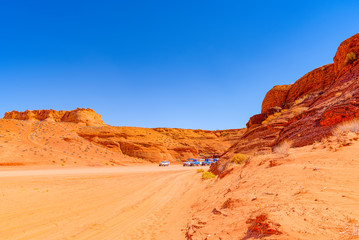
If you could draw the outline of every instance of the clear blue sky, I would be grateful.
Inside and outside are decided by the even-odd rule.
[[[79,107],[92,108],[101,115],[107,124],[118,126],[162,127],[217,129],[242,128],[251,116],[260,112],[262,101],[267,91],[275,85],[292,83],[309,71],[324,64],[331,63],[337,48],[341,42],[359,31],[359,1],[287,1],[239,1],[186,0],[178,1],[107,1],[83,1],[55,0],[17,1],[2,1],[0,12],[0,77],[1,81],[0,114],[13,110],[42,109],[70,110]]]

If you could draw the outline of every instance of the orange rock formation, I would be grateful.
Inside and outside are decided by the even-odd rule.
[[[288,94],[285,101],[289,103],[293,102],[297,99],[304,96],[318,91],[322,91],[326,89],[333,84],[335,79],[334,68],[334,64],[329,64],[318,68],[308,73],[294,83],[289,90]]]
[[[351,69],[358,64],[357,60],[359,56],[359,34],[356,34],[341,43],[334,58],[334,70],[337,77],[339,77],[343,75],[343,74]]]
[[[62,122],[83,123],[89,126],[101,126],[105,125],[102,119],[101,115],[97,114],[94,110],[90,109],[78,108],[71,111],[61,111],[51,110],[27,110],[23,112],[14,111],[5,113],[4,119],[28,120],[41,121],[58,122]]]
[[[71,111],[59,111],[49,110],[27,111],[22,113],[16,112],[5,113],[5,118],[0,120],[0,145],[5,149],[0,154],[0,165],[28,164],[61,165],[85,165],[89,166],[108,165],[118,165],[140,163],[158,162],[164,160],[180,163],[190,157],[197,157],[201,158],[200,154],[222,154],[235,142],[239,139],[243,132],[241,129],[235,130],[211,131],[200,130],[155,128],[155,129],[131,127],[118,127],[108,126],[103,123],[100,115],[89,109],[78,109]]]

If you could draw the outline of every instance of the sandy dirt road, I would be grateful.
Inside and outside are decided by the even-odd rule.
[[[80,168],[68,169],[0,171],[0,239],[18,240],[23,239],[51,240],[64,239],[99,239],[103,240],[126,239],[154,239],[158,240],[185,239],[182,229],[186,227],[187,222],[190,217],[189,212],[190,208],[204,188],[205,184],[201,184],[200,176],[196,174],[194,168],[184,168],[180,166],[174,166],[163,168],[155,166],[139,166],[137,167],[103,168]]]

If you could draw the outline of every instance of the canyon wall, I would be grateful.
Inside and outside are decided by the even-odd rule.
[[[337,123],[359,117],[359,68],[358,64],[359,48],[359,34],[357,34],[346,40],[340,45],[334,58],[334,63],[325,65],[314,70],[306,74],[294,83],[290,85],[275,86],[267,93],[263,101],[261,113],[251,117],[247,124],[247,128],[241,139],[230,147],[227,152],[223,155],[224,159],[230,159],[235,153],[254,153],[271,151],[273,147],[284,141],[291,141],[293,147],[297,147],[307,145],[319,140],[324,137],[330,135],[333,128]]]

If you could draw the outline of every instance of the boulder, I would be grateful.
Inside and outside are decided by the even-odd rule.
[[[259,125],[266,119],[266,114],[260,113],[262,114],[257,114],[251,117],[247,123],[247,125],[246,123],[247,128],[251,128],[252,126]]]
[[[262,108],[261,112],[262,114],[267,113],[267,112],[270,108],[277,107],[283,107],[285,104],[289,89],[291,88],[291,85],[276,85],[278,86],[274,86],[270,91],[268,91],[262,103]]]

